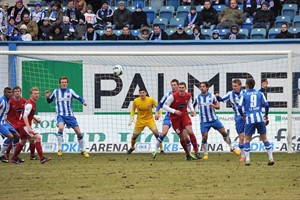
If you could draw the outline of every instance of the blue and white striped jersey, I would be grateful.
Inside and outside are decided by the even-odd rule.
[[[245,114],[246,116],[246,124],[251,124],[259,122],[264,122],[264,120],[262,114],[262,108],[264,105],[265,109],[265,114],[268,115],[269,105],[263,93],[255,90],[256,89],[249,89],[242,95],[240,100],[239,107],[239,111],[241,115]],[[244,114],[243,112],[242,108],[243,110],[244,108]]]
[[[84,99],[77,94],[76,94],[74,90],[69,88],[64,89],[58,88],[59,89],[55,89],[52,94],[47,100],[48,103],[51,103],[55,98],[56,111],[57,115],[66,116],[74,116],[72,109],[72,100],[73,98],[77,99],[82,103],[86,102],[85,101]]]
[[[10,108],[9,99],[7,97],[3,96],[1,97],[0,98],[0,125],[4,125],[7,124],[7,114]]]
[[[163,109],[163,106],[168,97],[172,94],[173,94],[173,91],[169,91],[169,92],[165,94],[161,100],[159,102],[157,107],[156,108],[156,112],[158,112],[162,107]],[[169,115],[169,112],[167,112],[166,115]]]
[[[238,106],[240,101],[241,96],[247,91],[245,90],[241,90],[240,93],[235,93],[233,89],[232,91],[227,92],[227,94],[222,97],[217,97],[217,100],[221,102],[224,102],[229,101],[231,104],[232,108],[234,112],[235,117],[240,116],[240,114],[238,110]]]
[[[216,96],[209,92],[205,95],[202,95],[202,93],[198,94],[196,98],[195,97],[193,105],[194,107],[198,104],[200,120],[202,122],[210,122],[216,120],[217,120],[217,116],[216,116],[214,108],[213,109],[212,104],[215,104],[217,101]]]

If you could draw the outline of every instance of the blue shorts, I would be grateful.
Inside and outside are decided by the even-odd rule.
[[[75,117],[73,116],[64,116],[58,115],[57,118],[57,123],[61,123],[61,122],[65,124],[67,127],[68,128],[73,128],[78,127],[78,123]]]
[[[11,133],[13,134],[17,134],[18,132],[8,123],[4,125],[0,125],[0,134],[6,137]]]
[[[223,124],[217,119],[218,120],[216,120],[209,122],[201,122],[200,125],[201,133],[208,133],[211,127],[215,129],[216,130],[218,130],[224,128]]]
[[[241,116],[237,116],[236,118],[235,116],[235,125],[237,133],[240,134],[244,132],[245,130],[245,122],[242,118]]]
[[[165,114],[165,117],[163,121],[163,127],[165,125],[171,127],[171,123],[170,116],[168,113],[166,116]]]
[[[251,124],[246,124],[245,127],[245,135],[250,135],[255,134],[255,130],[257,129],[257,132],[260,134],[266,134],[266,126],[264,122],[259,122]]]

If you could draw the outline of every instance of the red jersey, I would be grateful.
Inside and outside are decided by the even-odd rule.
[[[186,91],[184,96],[179,95],[179,92],[176,92],[172,94],[174,99],[170,106],[170,107],[174,109],[179,110],[182,112],[182,115],[179,116],[175,114],[171,113],[170,114],[170,118],[171,120],[174,119],[188,115],[188,111],[187,110],[188,104],[191,98],[191,94],[187,92]]]
[[[25,105],[19,120],[19,124],[18,122],[19,127],[22,127],[26,126],[23,119],[25,113],[25,115],[27,114],[28,121],[30,126],[32,125],[32,121],[36,110],[36,102],[35,102],[31,99],[30,99],[26,101]]]
[[[19,101],[17,101],[13,98],[10,98],[9,102],[10,104],[10,109],[7,115],[7,119],[10,123],[14,125],[18,123],[20,116],[23,110],[24,106],[27,100],[21,97]]]

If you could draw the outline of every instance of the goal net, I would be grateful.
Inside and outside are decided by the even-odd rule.
[[[170,91],[170,81],[175,78],[187,83],[188,92],[195,96],[200,93],[199,86],[200,81],[209,81],[210,85],[209,91],[213,93],[218,92],[223,95],[232,90],[231,83],[233,79],[240,79],[244,86],[246,78],[254,78],[256,82],[255,89],[260,89],[262,79],[268,79],[269,83],[265,93],[270,105],[270,123],[267,129],[268,138],[273,147],[275,152],[291,152],[300,151],[300,116],[299,112],[300,64],[299,55],[293,55],[289,52],[190,52],[186,53],[172,52],[70,52],[66,51],[56,52],[40,52],[2,52],[0,57],[1,71],[1,85],[20,85],[23,90],[23,97],[28,98],[30,88],[36,85],[40,90],[40,98],[37,104],[37,115],[43,121],[34,127],[42,136],[43,147],[45,152],[56,152],[57,150],[55,105],[46,103],[44,91],[48,90],[52,91],[59,87],[58,80],[61,76],[67,76],[69,80],[69,87],[73,89],[86,100],[89,106],[85,107],[78,101],[73,99],[73,110],[85,139],[87,152],[126,152],[129,148],[134,125],[128,126],[129,115],[133,99],[138,97],[138,91],[140,87],[145,87],[151,97],[159,101],[166,92]],[[220,120],[224,125],[236,147],[238,147],[238,140],[235,128],[233,113],[229,104],[221,103],[221,108],[217,113]],[[151,152],[154,148],[156,141],[149,129],[145,128],[136,142],[136,152]],[[229,148],[217,131],[210,129],[208,143],[210,152],[229,152]],[[178,137],[171,127],[163,145],[166,152],[183,152]],[[63,147],[63,152],[76,152],[80,151],[74,131],[70,129],[65,129]],[[258,152],[264,151],[263,144],[255,134],[251,144],[251,151]],[[199,116],[192,118],[194,132],[200,145],[201,140]],[[121,65],[124,70],[122,75],[118,77],[112,73],[112,68],[116,65]],[[156,121],[157,126],[160,132],[162,128],[162,121]]]

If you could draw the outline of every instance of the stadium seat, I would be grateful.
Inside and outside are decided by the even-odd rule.
[[[185,30],[186,33],[190,35],[194,34],[193,33],[192,29],[187,29],[189,30]]]
[[[120,36],[122,34],[122,30],[113,30],[113,33],[117,35],[118,36]]]
[[[130,30],[131,34],[135,37],[136,40],[139,34],[140,34],[140,30],[136,29],[138,30]]]
[[[300,28],[300,15],[298,15],[294,17],[293,22],[293,27],[296,28]]]
[[[245,29],[241,28],[239,32],[239,34],[243,35],[245,38],[246,39],[250,38],[249,37],[249,33],[248,29],[244,28]]]
[[[168,37],[169,36],[175,32],[177,31],[173,29],[168,29],[164,31],[167,33]]]
[[[226,9],[226,5],[222,4],[218,4],[220,5],[213,5],[213,8],[216,9],[216,10],[219,14],[225,7]]]
[[[166,0],[166,6],[174,6],[175,9],[177,9],[177,8],[180,4],[179,0]]]
[[[244,22],[242,23],[241,28],[246,29],[248,29],[248,32],[252,31],[251,30],[251,28],[253,24],[253,18],[246,18]]]
[[[145,5],[145,1],[143,0],[132,0],[132,6],[134,6],[134,8],[137,4],[141,4],[143,8]]]
[[[147,17],[150,21],[150,23],[151,25],[156,17],[156,13],[157,11],[152,7],[144,7],[143,10],[147,15]]]
[[[298,5],[296,4],[284,4],[283,6],[281,15],[284,16],[289,16],[293,21],[294,17],[296,14],[298,10]]]
[[[201,33],[205,38],[207,40],[211,39],[212,35],[212,30],[210,29],[201,29]]]
[[[191,6],[178,6],[177,9],[176,16],[177,18],[181,18],[185,19],[190,11]]]
[[[197,7],[196,5],[196,10],[198,14],[199,14],[204,7],[203,5],[198,5]]]
[[[153,24],[159,24],[160,26],[160,28],[165,30],[168,23],[168,20],[165,18],[156,18],[155,20],[154,18]]]
[[[127,6],[129,7],[125,7],[129,10],[130,10],[131,14],[133,12],[135,12],[135,10],[136,10],[134,6]]]
[[[269,28],[268,37],[270,39],[274,39],[276,35],[280,33],[281,31],[281,29],[279,28],[271,28],[270,30]]]
[[[266,37],[266,29],[262,28],[253,28],[251,31],[250,35],[250,39],[265,39]]]
[[[276,19],[275,24],[275,28],[280,28],[283,23],[287,23],[289,25],[291,22],[291,18],[288,16],[277,16]]]
[[[219,35],[222,40],[226,34],[230,33],[230,30],[228,29],[218,29],[219,31]]]
[[[292,33],[294,36],[298,33],[300,32],[300,28],[294,28],[296,27],[292,28],[292,27],[288,29],[288,32]]]
[[[168,28],[171,29],[176,29],[179,24],[184,25],[184,19],[182,18],[172,18],[170,21],[169,25],[168,23]]]
[[[99,34],[101,36],[107,31],[103,30],[95,30],[95,32]]]
[[[244,7],[244,5],[242,4],[238,4],[238,9],[242,11],[243,11]]]
[[[169,21],[168,22],[173,18],[173,14],[175,10],[174,6],[164,6],[160,8],[159,15],[160,18],[165,18]]]

